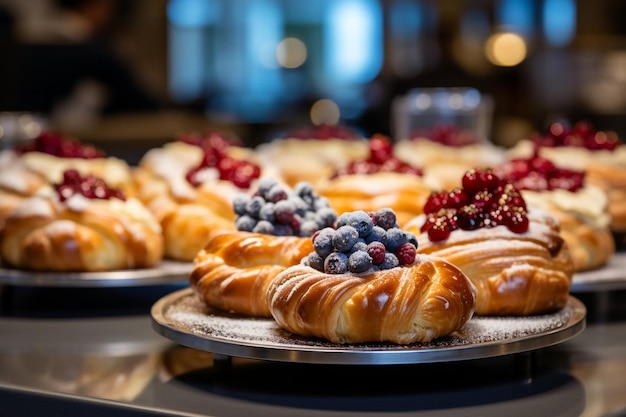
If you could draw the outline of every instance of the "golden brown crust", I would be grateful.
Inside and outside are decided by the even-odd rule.
[[[391,208],[395,212],[400,226],[423,212],[423,206],[433,189],[418,176],[406,174],[382,172],[373,174],[345,175],[320,183],[316,188],[319,194],[328,199],[330,205],[338,214],[360,210],[369,211],[375,211],[382,208]]]
[[[546,313],[558,310],[566,305],[574,269],[569,249],[560,233],[558,221],[545,211],[536,209],[529,213],[530,226],[529,231],[523,234],[513,233],[503,226],[472,231],[455,230],[450,238],[441,242],[431,242],[425,233],[420,233],[421,219],[416,218],[407,224],[406,229],[416,234],[418,241],[418,252],[441,257],[456,265],[467,275],[477,288],[477,294],[475,311],[477,315],[528,315]]]
[[[313,251],[313,246],[310,238],[272,236],[263,234],[236,231],[213,234],[204,248],[199,252],[194,261],[194,268],[190,276],[190,284],[200,299],[212,307],[256,317],[271,317],[265,296],[268,287],[274,278],[287,267],[299,263],[301,259]]]
[[[37,196],[24,200],[6,219],[5,226],[0,237],[0,248],[4,262],[14,267],[32,270],[65,272],[70,271],[86,272],[151,267],[156,265],[162,260],[163,248],[161,230],[147,210],[142,211],[137,200],[115,203],[101,200],[97,203],[91,203],[84,198],[85,207],[80,210],[71,209],[54,199],[41,196]],[[121,209],[130,204],[136,206],[129,210]]]
[[[590,163],[587,169],[587,181],[591,184],[597,185],[607,193],[608,199],[608,208],[611,219],[611,229],[616,232],[626,232],[626,167],[607,164],[602,165],[598,164]]]
[[[338,343],[385,342],[404,344],[430,341],[459,329],[472,317],[474,302],[474,289],[471,283],[459,269],[444,260],[418,254],[414,264],[408,267],[398,267],[373,273],[360,275],[322,273],[310,267],[299,265],[288,268],[273,281],[267,293],[268,303],[273,316],[281,327],[291,332],[302,336],[323,338]]]

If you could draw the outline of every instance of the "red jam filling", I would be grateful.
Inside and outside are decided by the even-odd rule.
[[[568,146],[581,147],[590,150],[614,150],[622,143],[615,132],[598,131],[588,121],[579,121],[573,127],[569,127],[561,122],[555,122],[551,124],[547,132],[543,134],[535,134],[530,138],[535,145],[545,147],[563,147]]]
[[[393,154],[393,144],[386,136],[380,135],[374,135],[369,141],[369,158],[362,160],[352,161],[338,169],[334,175],[334,177],[345,175],[364,174],[371,174],[381,172],[393,172],[417,175],[422,176],[423,172],[420,168],[415,167],[396,158]]]
[[[43,132],[36,138],[32,142],[16,147],[15,151],[20,154],[31,152],[39,152],[63,158],[79,158],[86,159],[103,158],[107,155],[102,151],[91,145],[84,144],[54,132]]]
[[[536,155],[526,159],[523,158],[513,159],[498,166],[495,170],[500,177],[514,185],[518,189],[522,190],[541,191],[548,191],[560,189],[575,192],[584,186],[585,172],[557,167],[549,160]]]
[[[288,132],[283,136],[286,138],[292,138],[306,140],[306,139],[321,140],[339,139],[346,140],[354,140],[361,139],[357,132],[345,126],[339,125],[322,124],[314,126],[297,129]]]
[[[198,165],[194,167],[186,174],[186,178],[189,183],[195,187],[201,186],[202,182],[199,173],[204,169],[211,168],[215,168],[219,175],[219,179],[229,181],[239,188],[245,189],[249,188],[253,180],[258,179],[261,174],[261,170],[259,166],[249,161],[235,159],[227,155],[227,148],[234,145],[224,136],[218,133],[205,136],[191,135],[187,135],[178,139],[186,143],[201,147],[204,152],[202,159]]]
[[[55,190],[58,194],[61,201],[65,201],[73,195],[80,194],[89,199],[107,199],[116,198],[124,201],[126,198],[124,194],[121,190],[108,186],[105,181],[93,175],[89,174],[83,176],[75,169],[64,170],[62,182],[54,185]]]
[[[453,147],[461,147],[480,143],[480,140],[473,134],[454,125],[443,123],[438,123],[429,130],[423,130],[419,129],[414,131],[410,134],[411,139],[415,140],[424,138],[443,145]]]
[[[514,233],[523,233],[528,231],[529,223],[525,201],[516,187],[512,184],[502,179],[489,168],[483,169],[473,169],[466,172],[462,178],[462,187],[458,187],[450,191],[433,192],[426,201],[424,208],[426,220],[421,228],[421,232],[426,232],[431,241],[442,241],[447,239],[454,230],[474,230],[482,228],[489,228],[501,225],[505,226]]]

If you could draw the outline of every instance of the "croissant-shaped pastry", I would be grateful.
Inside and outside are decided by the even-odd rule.
[[[272,280],[287,267],[296,264],[313,250],[311,239],[291,236],[275,236],[257,233],[235,231],[215,234],[209,240],[205,247],[197,255],[194,261],[194,268],[190,276],[190,284],[200,299],[211,307],[257,317],[270,317],[270,312],[266,302],[265,294]]]
[[[573,264],[568,247],[560,233],[559,225],[556,219],[541,209],[533,208],[528,211],[529,227],[526,233],[515,233],[503,225],[475,230],[454,230],[448,239],[440,241],[431,241],[426,233],[421,233],[420,228],[424,221],[424,216],[419,216],[412,220],[405,226],[407,230],[416,234],[418,242],[418,252],[443,258],[460,268],[476,286],[477,292],[475,311],[476,315],[528,315],[552,312],[564,307],[568,299],[571,280],[573,275]]]
[[[322,338],[338,343],[385,342],[404,344],[430,341],[459,329],[472,317],[474,305],[474,289],[471,283],[459,269],[444,260],[424,255],[417,255],[414,264],[363,274],[328,274],[304,265],[290,267],[281,272],[271,284],[267,293],[267,301],[273,317],[281,327],[295,334]]]
[[[0,248],[3,261],[14,267],[33,270],[64,272],[68,271],[85,272],[150,267],[154,266],[162,259],[163,247],[161,231],[160,227],[145,207],[137,199],[129,198],[124,201],[113,198],[109,200],[98,199],[92,200],[76,195],[63,203],[54,197],[37,195],[24,200],[7,217],[0,238]]]

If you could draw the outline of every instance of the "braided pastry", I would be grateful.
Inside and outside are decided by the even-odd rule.
[[[234,231],[219,233],[212,235],[204,248],[197,255],[194,261],[194,268],[190,276],[190,284],[200,299],[212,307],[252,316],[263,317],[271,317],[266,301],[265,294],[272,280],[287,267],[296,264],[313,250],[311,239],[291,236],[275,236],[264,234]]]
[[[444,260],[424,255],[417,255],[414,264],[363,274],[328,274],[304,265],[291,266],[278,275],[267,291],[267,302],[274,318],[281,327],[295,334],[323,338],[336,343],[385,342],[404,344],[429,341],[459,329],[472,317],[474,302],[474,289],[471,283],[459,269]]]
[[[161,260],[163,248],[161,230],[158,224],[144,206],[137,199],[129,198],[124,201],[113,198],[109,200],[92,200],[76,195],[63,202],[51,196],[38,195],[26,199],[19,203],[6,219],[0,240],[0,249],[4,262],[14,267],[33,270],[48,271],[108,271],[122,269],[150,267],[155,265]]]
[[[433,242],[420,229],[425,219],[423,215],[413,219],[405,226],[407,230],[416,234],[418,241],[418,252],[443,258],[460,268],[476,286],[477,292],[475,311],[477,315],[526,315],[546,313],[558,310],[566,304],[573,272],[573,264],[568,247],[560,233],[558,220],[539,208],[531,208],[528,213],[529,226],[527,232],[521,233],[513,232],[503,225],[473,230],[454,230],[446,240]]]

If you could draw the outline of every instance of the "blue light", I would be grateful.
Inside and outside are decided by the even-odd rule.
[[[571,41],[574,35],[576,26],[576,6],[574,0],[545,0],[543,7],[543,28],[548,43],[553,46],[565,46]]]
[[[180,27],[199,27],[206,26],[214,22],[219,14],[219,6],[215,0],[169,0],[167,7],[167,16],[171,24]]]
[[[371,81],[379,72],[382,66],[383,37],[382,32],[382,13],[379,3],[374,0],[338,0],[329,6],[326,23],[325,52],[326,77],[339,83],[365,83]]]
[[[497,11],[498,21],[499,24],[506,26],[511,30],[523,35],[529,35],[532,33],[534,24],[533,11],[532,9],[534,2],[527,0],[500,0],[500,4]]]

